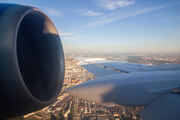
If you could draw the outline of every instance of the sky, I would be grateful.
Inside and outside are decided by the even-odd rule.
[[[151,53],[180,54],[180,0],[51,0],[53,1],[47,0],[0,0],[0,3],[12,3],[28,5],[36,7],[40,9],[46,13],[50,17],[59,33],[63,46],[65,54],[72,53]]]

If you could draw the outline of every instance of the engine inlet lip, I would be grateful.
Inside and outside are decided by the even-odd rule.
[[[14,6],[10,8],[0,17],[3,18],[0,22],[0,31],[2,35],[0,37],[0,48],[1,66],[1,74],[2,74],[1,78],[6,80],[1,81],[1,85],[4,91],[10,100],[15,100],[17,101],[12,101],[19,106],[23,106],[28,102],[21,102],[24,101],[31,101],[31,103],[28,103],[29,108],[30,107],[35,108],[41,108],[48,105],[54,101],[58,95],[61,89],[62,88],[58,88],[58,91],[55,96],[54,96],[47,100],[40,100],[33,96],[29,90],[27,88],[23,80],[19,67],[17,55],[17,47],[16,49],[17,41],[17,36],[19,27],[21,23],[21,22],[26,15],[31,13],[34,12],[38,12],[45,15],[48,19],[47,15],[40,10],[36,8],[28,6],[16,5],[14,5]],[[62,65],[60,73],[61,83],[64,76],[64,57],[63,50],[62,46],[60,46],[61,55],[62,59],[61,64]],[[3,69],[4,65],[7,69]],[[63,86],[58,86],[61,87]]]
[[[40,13],[45,15],[43,16],[48,16],[40,10],[36,8],[28,6],[12,4],[0,4],[0,7],[3,8],[3,11],[0,11],[0,65],[0,99],[2,109],[0,114],[0,118],[4,119],[7,118],[14,117],[26,114],[35,111],[42,109],[42,108],[47,106],[53,102],[57,97],[59,93],[61,90],[64,77],[64,55],[62,45],[59,37],[60,45],[58,50],[60,54],[58,65],[59,65],[59,72],[58,77],[59,81],[57,81],[54,95],[52,96],[48,99],[42,100],[44,99],[39,99],[32,94],[31,94],[23,80],[19,66],[18,62],[17,51],[17,40],[18,30],[23,19],[26,15],[35,12]],[[56,28],[54,30],[57,32]]]

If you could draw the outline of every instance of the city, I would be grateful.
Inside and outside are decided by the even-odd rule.
[[[152,65],[173,64],[180,64],[180,55],[176,54],[166,55],[168,54],[130,54],[126,55],[126,54],[121,55],[115,54],[110,55],[106,54],[88,54],[84,55],[72,54],[66,54],[65,57],[65,75],[63,87],[61,92],[58,97],[54,102],[54,103],[41,110],[13,119],[14,120],[18,119],[33,120],[141,120],[142,118],[141,119],[138,113],[144,109],[144,106],[123,106],[107,107],[91,101],[87,101],[80,98],[73,97],[66,93],[66,90],[71,87],[75,86],[81,83],[97,78],[96,76],[89,72],[85,69],[77,65],[78,61],[72,58],[79,56],[78,57],[100,58],[104,58],[102,59],[109,60],[123,62],[127,62],[143,64]]]

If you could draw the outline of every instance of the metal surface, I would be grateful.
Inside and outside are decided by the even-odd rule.
[[[0,7],[0,18],[2,16],[5,11],[12,7],[16,5],[17,4],[2,4],[1,2]]]
[[[64,76],[64,57],[62,45],[57,31],[51,20],[40,10],[36,8],[28,6],[18,5],[0,4],[0,7],[4,6],[1,12],[0,21],[0,71],[0,104],[1,108],[0,113],[0,119],[5,118],[13,117],[25,114],[41,109],[46,106],[52,103],[56,98],[61,90],[63,82]]]
[[[125,63],[113,61],[100,59],[94,59],[82,57],[77,57],[74,59],[80,60],[78,61],[83,61],[90,64],[90,63],[93,64],[94,64],[110,68],[126,72],[137,72],[142,71],[143,68],[149,65],[145,65],[130,63]]]
[[[179,120],[180,118],[180,113],[179,115],[180,107],[180,95],[178,94],[166,94],[151,104],[142,111],[141,110],[140,115],[143,119],[144,120]]]
[[[118,74],[122,74],[119,72],[115,71],[101,67],[86,63],[87,62],[80,62],[82,63],[78,64],[84,68],[98,77],[100,77],[109,75]]]
[[[101,77],[81,84],[67,90],[67,92],[73,96],[75,96],[81,98],[85,100],[91,101],[105,105],[110,105],[110,106],[114,105],[133,106],[145,106],[150,104],[162,96],[166,93],[172,92],[171,89],[180,87],[180,72],[174,71],[175,72],[169,71],[160,71],[156,72],[147,72],[122,74],[112,75],[104,77]],[[150,93],[147,91],[158,91],[156,92]],[[159,93],[160,90],[163,93]]]
[[[125,63],[113,61],[100,59],[98,59],[100,58],[96,59],[92,58],[94,59],[83,57],[78,57],[74,58],[80,61],[83,61],[90,64],[94,64],[110,68],[126,72],[137,72],[152,71],[163,71],[176,70],[180,70],[180,65],[155,65],[157,66],[151,65],[146,65],[131,63]]]

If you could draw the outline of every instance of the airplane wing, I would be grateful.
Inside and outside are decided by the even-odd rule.
[[[95,59],[82,57],[74,58],[80,61],[78,64],[99,77],[99,78],[85,82],[81,84],[67,90],[68,93],[74,96],[81,98],[85,100],[91,101],[102,104],[108,106],[122,105],[123,106],[148,106],[144,110],[140,112],[140,116],[145,120],[158,120],[162,119],[164,120],[168,120],[172,118],[175,120],[180,119],[180,115],[176,113],[178,112],[180,107],[180,94],[179,96],[180,90],[180,65],[161,65],[155,66],[145,65],[130,63],[123,63],[112,61],[104,60],[99,58]],[[168,110],[171,111],[168,114]]]
[[[180,65],[175,64],[167,65],[146,65],[133,63],[123,62],[125,63],[113,61],[101,59],[102,58],[94,58],[80,57],[75,57],[76,60],[81,61],[77,64],[79,65],[96,75],[98,70],[95,69],[105,68],[100,70],[104,70],[100,72],[103,72],[105,69],[109,69],[107,71],[107,75],[105,74],[102,76],[106,76],[112,74],[123,73],[141,72],[150,71],[159,71],[180,70]],[[114,71],[118,71],[116,72],[110,72],[109,70]],[[101,77],[100,75],[99,77]],[[111,73],[108,73],[109,72]]]
[[[112,70],[104,68],[104,67],[97,66],[86,62],[81,62],[78,64],[84,68],[98,77],[99,77],[115,74],[119,74],[119,72],[117,71]]]

